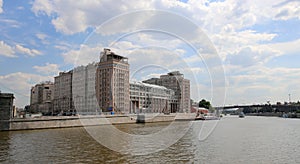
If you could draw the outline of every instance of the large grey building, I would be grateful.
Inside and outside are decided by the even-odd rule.
[[[53,106],[54,90],[54,86],[53,82],[47,81],[39,84],[37,84],[31,88],[30,103],[30,111],[34,113],[39,112],[45,114],[53,111]]]
[[[73,72],[72,70],[68,72],[60,72],[59,75],[54,78],[54,104],[54,113],[59,113],[74,112],[74,105],[72,95],[72,82]]]
[[[170,113],[171,111],[171,107],[176,101],[174,91],[163,86],[161,86],[150,84],[139,82],[131,82],[130,85],[130,113]]]
[[[85,66],[80,66],[73,69],[73,74],[72,89],[73,99],[75,107],[76,110],[78,114],[85,115],[92,115],[99,114],[100,112],[96,97],[95,85],[96,77],[96,71],[98,64],[99,63],[92,63]]]
[[[177,101],[177,102],[172,104],[171,109],[171,111],[172,113],[177,112],[182,112],[189,113],[190,111],[190,81],[187,79],[185,79],[183,74],[178,71],[173,71],[175,72],[169,72],[169,73],[165,75],[161,75],[160,78],[153,78],[143,81],[145,83],[158,85],[163,86],[169,89],[172,89],[175,93],[175,98]]]
[[[99,106],[102,111],[105,112],[113,111],[123,113],[129,113],[130,104],[129,85],[129,69],[128,58],[118,55],[113,52],[109,49],[105,49],[100,55],[100,61],[97,68],[96,73],[96,93]]]

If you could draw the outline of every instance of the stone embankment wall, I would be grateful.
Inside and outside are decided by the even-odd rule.
[[[76,127],[89,126],[96,126],[112,124],[125,124],[136,123],[138,116],[136,115],[111,115],[107,116],[68,116],[46,117],[37,118],[17,119],[13,119],[3,122],[2,120],[0,124],[5,124],[0,130],[29,130],[36,129],[59,128]],[[160,122],[173,121],[175,120],[175,115],[169,115],[159,114],[157,115],[145,115],[144,123]]]

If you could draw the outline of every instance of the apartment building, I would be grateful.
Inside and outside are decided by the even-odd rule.
[[[96,94],[98,102],[100,109],[104,112],[110,112],[112,111],[122,113],[129,113],[130,104],[129,85],[129,69],[128,58],[118,55],[113,52],[109,49],[104,49],[100,54],[100,61],[97,68],[96,73]]]
[[[44,114],[49,113],[53,111],[53,107],[54,91],[54,86],[53,82],[47,81],[48,82],[43,82],[39,84],[37,84],[31,88],[30,101],[30,111],[34,113],[39,112],[43,113]]]
[[[96,79],[96,71],[98,64],[99,63],[92,63],[85,66],[80,66],[73,69],[73,73],[72,90],[74,105],[76,110],[78,114],[83,115],[91,115],[100,114],[100,110],[97,101],[96,96],[96,92],[95,88],[96,84],[95,85]]]
[[[176,103],[173,103],[171,108],[171,112],[174,113],[174,112],[189,113],[190,111],[190,81],[187,79],[185,79],[183,74],[178,71],[172,71],[174,72],[170,72],[165,75],[161,75],[160,78],[153,78],[146,80],[143,81],[143,83],[153,84],[163,86],[174,91],[175,95]]]
[[[175,94],[174,91],[163,86],[161,86],[150,84],[139,82],[131,82],[130,85],[130,113],[170,113],[171,111],[171,107],[176,101],[176,99],[174,99]]]
[[[60,113],[62,114],[68,112],[75,112],[73,99],[72,94],[72,84],[73,70],[66,72],[60,72],[58,76],[54,77],[54,98],[53,102],[54,106],[54,113]]]

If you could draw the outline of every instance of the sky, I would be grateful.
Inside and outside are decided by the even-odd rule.
[[[54,77],[60,72],[70,70],[77,66],[99,61],[99,55],[103,48],[109,48],[116,53],[129,58],[131,81],[140,81],[172,71],[179,70],[185,77],[191,81],[191,97],[195,102],[205,98],[215,106],[235,104],[265,104],[268,100],[272,103],[289,101],[289,93],[292,101],[300,100],[300,6],[300,1],[296,0],[189,0],[185,1],[165,0],[138,1],[94,0],[84,1],[62,0],[31,0],[27,1],[13,0],[0,0],[0,88],[1,92],[15,93],[15,106],[22,107],[29,104],[31,87],[43,81],[54,81]]]

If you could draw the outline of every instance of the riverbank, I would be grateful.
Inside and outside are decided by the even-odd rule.
[[[4,131],[29,130],[40,129],[63,128],[74,127],[93,126],[108,125],[124,124],[143,123],[165,122],[169,122],[177,120],[194,120],[194,114],[177,113],[177,114],[173,113],[168,115],[164,114],[157,114],[123,115],[106,115],[84,116],[45,116],[38,118],[19,118],[8,120],[4,120],[0,121],[1,125],[0,130]]]

